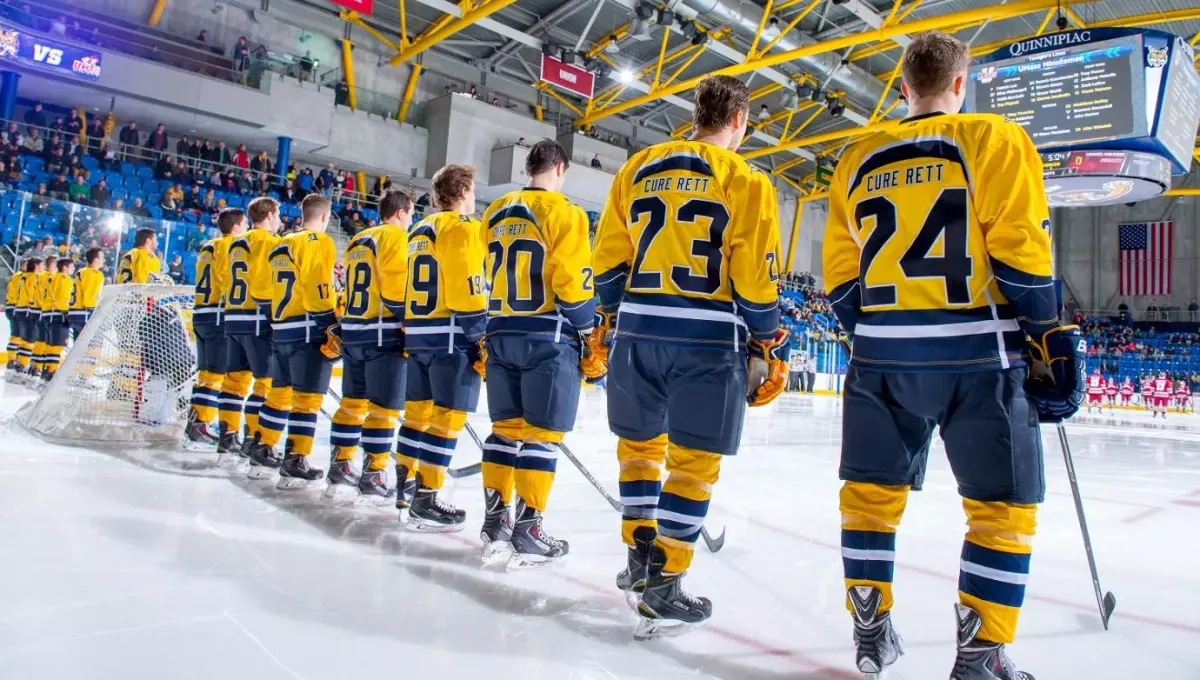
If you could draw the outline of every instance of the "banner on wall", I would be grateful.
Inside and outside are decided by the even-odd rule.
[[[93,81],[99,79],[101,72],[101,54],[97,51],[77,47],[13,29],[0,27],[0,60],[16,61],[27,65]]]
[[[560,88],[588,99],[593,96],[595,80],[595,75],[587,70],[577,66],[565,63],[553,57],[543,54],[541,60],[541,70],[540,79]]]
[[[369,15],[372,13],[374,0],[329,0],[333,3],[357,12],[362,15]]]

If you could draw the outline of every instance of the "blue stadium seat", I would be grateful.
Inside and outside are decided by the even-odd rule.
[[[135,173],[137,177],[145,179],[153,179],[153,169],[149,166],[137,166]]]
[[[95,158],[89,155],[85,155],[81,160],[83,167],[90,172],[93,172],[99,169],[99,161]]]

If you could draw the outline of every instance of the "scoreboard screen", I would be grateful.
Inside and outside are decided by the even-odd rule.
[[[1147,114],[1141,36],[1131,35],[1107,41],[1074,46],[974,65],[971,70],[972,99],[968,107],[974,112],[999,114],[1023,126],[1039,148],[1144,136],[1149,133]]]

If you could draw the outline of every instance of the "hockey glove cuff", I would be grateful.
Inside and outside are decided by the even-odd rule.
[[[602,362],[607,370],[609,349],[614,338],[616,329],[616,314],[607,312],[601,308],[595,314],[593,328],[586,337],[586,345],[592,356],[598,361]]]
[[[608,372],[607,357],[607,348],[603,351],[603,356],[598,355],[591,347],[591,333],[579,332],[580,356],[579,367],[587,383],[593,384],[603,379]]]
[[[335,323],[326,328],[326,342],[320,346],[321,353],[330,361],[336,361],[342,356],[342,341],[340,324]]]
[[[773,338],[766,341],[751,339],[747,346],[749,354],[748,369],[748,401],[751,408],[768,404],[780,395],[786,387],[788,372],[787,364],[790,353],[790,336],[787,330],[780,328]]]
[[[1086,381],[1085,371],[1087,345],[1077,325],[1067,325],[1052,329],[1030,343],[1029,349],[1031,360],[1030,376],[1025,385],[1027,397],[1037,411],[1042,422],[1060,422],[1074,415],[1083,401]]]
[[[475,343],[473,347],[468,350],[468,356],[472,364],[473,369],[483,378],[486,379],[486,365],[488,354],[482,339]]]

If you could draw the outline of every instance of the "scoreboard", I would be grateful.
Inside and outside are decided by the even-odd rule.
[[[1095,205],[1143,200],[1161,193],[1170,187],[1170,174],[1184,174],[1190,168],[1200,114],[1200,81],[1191,47],[1179,36],[1152,30],[1104,28],[1060,32],[1021,40],[984,57],[970,68],[966,109],[971,112],[999,114],[1023,126],[1042,154],[1049,198],[1054,205]]]

